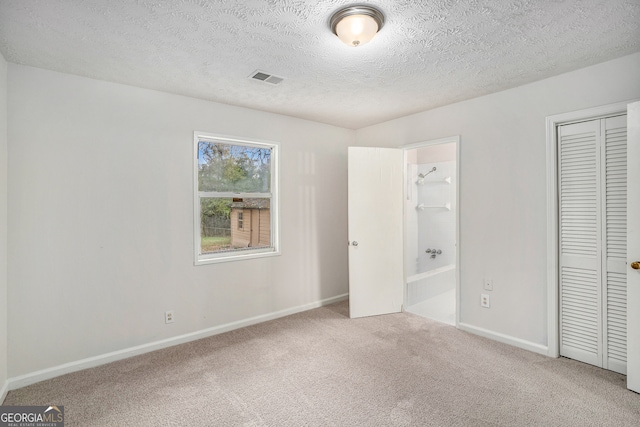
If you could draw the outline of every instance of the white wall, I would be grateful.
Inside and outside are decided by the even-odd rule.
[[[331,298],[348,292],[347,255],[347,146],[354,142],[355,131],[273,114],[11,64],[8,69],[9,206],[9,378],[99,355]],[[281,257],[198,266],[193,265],[193,130],[281,142]],[[164,311],[174,309],[176,323],[164,325]]]
[[[461,135],[460,186],[461,299],[460,316],[463,323],[542,347],[547,345],[547,330],[546,189],[545,116],[593,107],[640,97],[640,53],[629,56],[513,89],[440,108],[361,129],[356,132],[357,144],[363,146],[395,146],[457,135]],[[490,309],[481,308],[479,302],[483,277],[492,277],[494,282]]]
[[[0,402],[2,401],[6,382],[8,377],[7,372],[7,64],[1,53],[0,55]]]
[[[435,144],[417,148],[417,163],[422,164],[426,163],[456,161],[456,151],[457,147],[455,143],[443,143],[441,144]]]

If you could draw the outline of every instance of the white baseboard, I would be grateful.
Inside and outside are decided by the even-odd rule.
[[[458,323],[457,325],[458,329],[494,340],[536,353],[548,356],[548,347],[543,345],[521,339],[482,328],[463,323]]]
[[[349,297],[347,293],[333,297],[295,307],[213,327],[198,331],[113,352],[60,365],[11,378],[5,383],[3,399],[8,390],[13,390],[66,374],[102,365],[134,356],[177,345],[219,334],[305,311],[345,300]]]
[[[0,390],[0,405],[3,404],[9,390],[9,383],[7,379]]]

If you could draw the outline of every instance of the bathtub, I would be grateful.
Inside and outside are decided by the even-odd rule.
[[[435,296],[455,289],[456,284],[455,273],[456,266],[452,264],[407,277],[406,290],[406,295],[405,306],[411,306],[420,303]]]

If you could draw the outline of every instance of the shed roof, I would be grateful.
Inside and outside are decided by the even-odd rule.
[[[264,198],[246,198],[244,199],[235,199],[231,204],[231,208],[244,209],[270,209],[270,199]]]

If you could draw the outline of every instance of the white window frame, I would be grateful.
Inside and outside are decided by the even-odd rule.
[[[194,136],[193,172],[194,198],[194,265],[200,265],[260,258],[280,255],[279,210],[279,143],[271,141],[245,139],[229,136],[195,131]],[[212,253],[201,254],[201,238],[200,234],[201,226],[200,199],[204,197],[233,198],[241,197],[250,198],[270,198],[270,220],[271,246],[266,248],[245,249],[236,251],[224,251]],[[198,146],[200,141],[217,142],[223,144],[236,145],[271,149],[271,174],[270,193],[245,193],[223,192],[200,192],[198,184]]]

